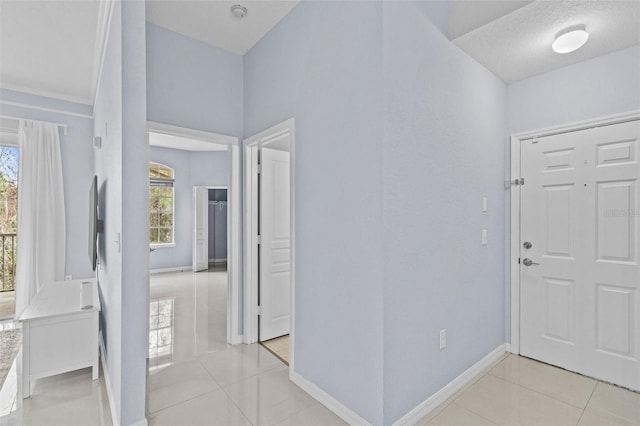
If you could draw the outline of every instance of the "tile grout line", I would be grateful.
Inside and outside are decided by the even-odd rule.
[[[587,410],[588,405],[591,400],[596,389],[599,386],[600,382],[601,381],[597,381],[596,384],[592,390],[591,394],[590,395],[578,421],[577,425],[579,425],[584,415],[584,414]]]
[[[479,374],[476,378],[465,385],[460,390],[456,392],[443,403],[437,407],[420,421],[427,419],[430,421],[439,415],[447,408],[453,405],[468,411],[495,424],[494,422],[468,408],[458,404],[455,404],[458,399],[475,385],[483,378],[491,373],[489,372],[509,356],[507,355],[496,362]]]
[[[171,408],[176,406],[193,400],[209,393],[215,392],[217,390],[222,389],[222,387],[215,379],[208,370],[196,356],[195,361],[204,369],[206,373],[214,384],[216,384],[217,388],[208,390],[204,392],[194,396],[182,401],[169,405],[158,410],[151,412],[150,410],[149,415],[150,417],[166,409]],[[147,397],[149,397],[152,390],[147,391]],[[167,386],[162,387],[171,387],[171,385]],[[190,361],[185,361],[186,363]]]
[[[493,377],[506,382],[513,385],[532,392],[566,406],[572,408],[584,411],[585,409],[576,406],[566,402],[553,397],[544,393],[527,387],[522,385],[503,378],[498,376],[492,375]]]
[[[585,376],[580,375],[582,377],[586,377],[588,379],[594,380],[597,384],[591,392],[590,396],[584,408],[565,401],[561,400],[556,397],[532,388],[527,386],[499,376],[489,373],[492,377],[500,379],[512,384],[531,391],[569,406],[575,408],[582,410],[585,410],[587,405],[591,398],[595,389],[600,382],[596,379]],[[579,375],[579,373],[569,372],[573,374]]]

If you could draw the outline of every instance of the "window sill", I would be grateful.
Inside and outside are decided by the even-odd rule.
[[[163,244],[150,244],[150,248],[152,249],[167,248],[171,248],[175,247],[175,243],[167,243]]]

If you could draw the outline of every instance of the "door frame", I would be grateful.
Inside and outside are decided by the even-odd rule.
[[[242,242],[240,236],[240,194],[241,190],[240,179],[240,173],[241,167],[239,139],[236,137],[155,122],[148,121],[146,130],[147,142],[149,133],[156,133],[199,140],[214,143],[227,145],[228,167],[227,188],[227,214],[228,218],[227,229],[228,234],[227,247],[227,342],[233,346],[242,343],[243,337],[239,327],[240,307],[240,269],[241,247]]]
[[[510,342],[507,346],[508,351],[515,354],[520,354],[520,266],[519,262],[521,241],[520,236],[520,227],[521,185],[513,183],[521,177],[521,144],[525,141],[541,137],[565,133],[633,121],[640,120],[640,110],[565,124],[511,135],[510,140],[510,179],[505,182],[505,189],[510,190],[511,197],[508,214],[510,218],[510,225],[505,223],[505,232],[509,241],[505,248],[510,267]]]
[[[244,343],[249,344],[258,342],[258,270],[257,266],[258,250],[257,224],[258,220],[257,163],[258,158],[257,154],[259,147],[266,145],[275,138],[286,134],[290,134],[290,251],[290,260],[291,264],[290,273],[291,278],[290,287],[290,338],[289,371],[293,371],[294,363],[295,319],[295,221],[295,121],[293,117],[242,141],[243,143],[244,171],[244,288]]]

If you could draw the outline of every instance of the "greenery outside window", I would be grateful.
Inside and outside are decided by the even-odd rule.
[[[150,163],[149,168],[149,176],[150,182],[149,186],[150,236],[150,246],[174,246],[174,170],[167,166],[156,163]]]

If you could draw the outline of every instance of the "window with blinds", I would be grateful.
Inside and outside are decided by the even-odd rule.
[[[150,243],[152,246],[174,244],[174,170],[167,166],[156,163],[150,163],[149,168],[149,175],[150,183],[149,187],[150,235]]]

